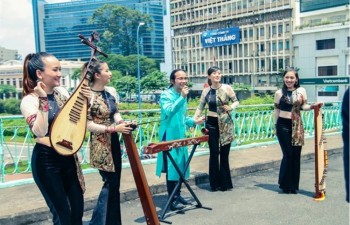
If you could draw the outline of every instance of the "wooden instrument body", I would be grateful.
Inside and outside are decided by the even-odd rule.
[[[76,89],[59,112],[52,124],[50,132],[50,141],[51,145],[59,154],[64,155],[71,155],[77,152],[81,147],[85,138],[87,117],[87,113],[88,103],[86,98],[82,95],[81,90],[84,85],[88,86],[89,79],[83,79],[79,86]]]
[[[150,191],[147,181],[139,156],[136,145],[131,134],[123,134],[123,138],[125,143],[126,149],[128,156],[133,175],[139,195],[143,209],[147,225],[159,225],[160,223],[156,212],[155,207]]]
[[[207,142],[209,138],[209,136],[208,135],[205,135],[198,137],[181,139],[170,141],[155,143],[151,143],[147,146],[144,149],[146,154],[153,154],[157,153],[161,151],[166,151],[171,149],[189,145],[193,145],[198,144],[202,142]]]
[[[96,52],[98,52],[104,56],[108,58],[108,55],[104,53],[96,46],[92,43],[96,40],[99,41],[99,36],[97,32],[93,31],[89,40],[80,34],[78,35],[81,40],[81,42],[87,45],[92,49],[91,53],[91,57],[88,64],[82,80],[79,85],[58,113],[53,122],[51,126],[50,135],[49,137],[51,146],[61,155],[71,155],[77,152],[81,147],[85,138],[87,117],[87,113],[88,105],[87,98],[83,95],[81,91],[83,86],[89,87],[89,82],[93,76],[92,67],[92,63],[98,61],[95,57]]]
[[[325,140],[323,133],[322,111],[320,107],[316,107],[314,110],[315,138],[315,200],[323,200],[325,197],[326,184],[325,180],[327,172],[327,153],[324,140]]]

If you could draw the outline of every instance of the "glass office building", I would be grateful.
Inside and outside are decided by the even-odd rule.
[[[54,54],[57,58],[67,60],[75,60],[79,59],[85,61],[89,59],[92,51],[86,46],[81,43],[78,34],[81,34],[88,38],[94,29],[101,34],[104,30],[100,30],[94,25],[89,23],[89,19],[95,10],[105,4],[115,4],[124,6],[141,12],[150,15],[152,22],[152,31],[143,34],[140,38],[141,47],[140,48],[140,54],[156,60],[160,62],[164,61],[164,46],[162,14],[162,0],[153,0],[149,1],[145,0],[74,0],[61,3],[48,3],[38,4],[43,0],[33,0],[33,7],[38,7],[37,9],[33,9],[36,35],[35,34],[36,42],[41,44],[37,47],[37,51],[46,51]],[[118,49],[114,49],[113,53],[119,54]]]

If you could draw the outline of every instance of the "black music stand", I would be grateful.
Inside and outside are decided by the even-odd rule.
[[[163,211],[159,217],[160,221],[163,222],[171,224],[173,222],[165,221],[164,218],[166,213],[175,194],[180,187],[183,182],[197,203],[196,208],[202,208],[210,210],[212,210],[212,208],[206,207],[203,206],[184,177],[185,173],[189,166],[190,162],[199,143],[195,144],[194,144],[185,166],[184,170],[182,173],[178,166],[169,152],[172,149],[166,150],[168,151],[163,151],[163,155],[164,154],[168,157],[175,168],[177,172],[180,177],[178,182],[170,196],[167,202]],[[177,211],[183,211],[181,210],[183,209],[179,210]]]

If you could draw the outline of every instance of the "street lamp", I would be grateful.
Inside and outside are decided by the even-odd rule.
[[[139,22],[137,29],[137,65],[137,70],[138,88],[138,100],[139,118],[139,122],[140,124],[142,119],[141,108],[141,90],[140,73],[140,69],[139,44],[139,30],[141,26],[145,25],[145,23],[143,22]],[[140,146],[139,150],[141,151],[142,147],[142,130],[140,125],[139,130]]]

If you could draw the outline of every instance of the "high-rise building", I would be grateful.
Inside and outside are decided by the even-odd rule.
[[[78,34],[81,34],[88,38],[94,29],[101,34],[103,30],[99,29],[94,25],[88,22],[94,11],[105,4],[114,4],[124,6],[141,12],[147,14],[151,17],[152,22],[151,26],[152,30],[143,34],[140,38],[141,47],[139,52],[143,55],[156,60],[160,62],[164,61],[163,21],[162,14],[163,11],[162,0],[73,0],[62,3],[48,3],[42,0],[33,0],[33,6],[35,35],[37,51],[46,51],[52,53],[59,59],[72,60],[80,59],[87,60],[90,58],[91,52],[89,48],[81,44]],[[118,48],[113,48],[114,53],[119,53]]]
[[[277,89],[276,85],[278,81],[280,70],[292,64],[292,31],[295,15],[293,0],[262,0],[258,1],[246,0],[234,0],[230,1],[220,0],[171,0],[171,14],[173,60],[175,66],[187,70],[191,81],[196,84],[193,89],[201,90],[207,78],[206,72],[210,66],[216,65],[221,68],[222,82],[230,84],[235,83],[250,85],[254,91],[268,91],[273,92]]]
[[[300,84],[306,88],[308,96],[308,101],[338,101],[342,100],[344,92],[349,85],[350,73],[350,55],[349,10],[349,0],[300,0],[300,13],[298,13],[298,19],[293,34],[293,39],[294,65],[299,68]]]
[[[171,31],[167,33],[165,38],[171,38],[172,54],[170,58],[173,63],[173,68],[181,68],[187,71],[191,81],[194,83],[193,90],[202,90],[203,86],[207,79],[206,71],[212,65],[220,66],[223,77],[221,82],[230,84],[234,83],[250,85],[253,92],[273,92],[282,85],[281,73],[286,67],[291,66],[298,67],[301,78],[330,77],[328,85],[307,86],[309,101],[317,101],[320,96],[333,95],[320,100],[340,100],[344,89],[348,86],[350,65],[349,60],[349,4],[348,0],[241,0],[170,0],[170,17]],[[340,86],[330,84],[339,82]]]
[[[16,88],[16,92],[14,93],[4,94],[4,93],[0,95],[0,99],[4,99],[13,97],[14,98],[22,98],[23,82],[23,62],[16,60],[8,60],[0,65],[0,85],[10,85]],[[64,60],[60,61],[62,69],[61,74],[61,86],[65,88],[69,91],[73,91],[79,84],[79,80],[73,79],[72,77],[76,69],[81,68],[84,62],[80,61],[67,61]]]

